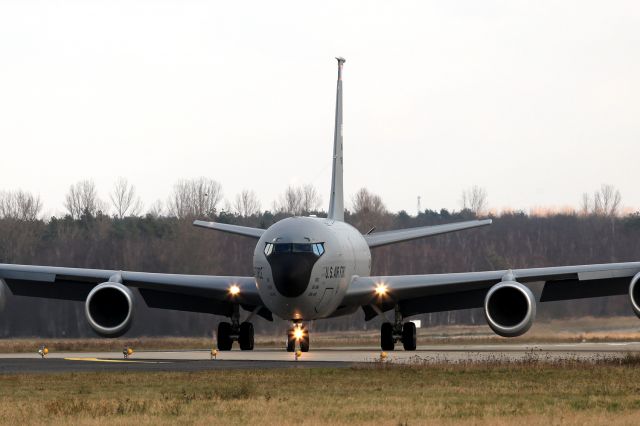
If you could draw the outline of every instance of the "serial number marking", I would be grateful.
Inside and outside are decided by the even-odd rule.
[[[343,278],[345,275],[345,266],[337,265],[339,266],[335,266],[325,267],[325,279]]]

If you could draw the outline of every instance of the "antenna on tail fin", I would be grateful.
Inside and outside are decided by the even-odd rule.
[[[336,110],[334,136],[333,163],[330,202],[328,214],[328,218],[333,220],[344,221],[344,206],[343,183],[343,136],[342,131],[343,127],[342,112],[342,70],[345,59],[341,57],[337,57],[338,65],[338,75],[336,101]]]

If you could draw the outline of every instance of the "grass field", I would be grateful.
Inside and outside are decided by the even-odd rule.
[[[572,361],[549,363],[533,360],[517,363],[452,364],[399,366],[378,363],[370,366],[348,369],[220,370],[194,373],[161,373],[107,372],[85,373],[0,375],[0,422],[4,424],[44,423],[59,424],[180,424],[362,424],[391,425],[434,424],[531,424],[538,425],[561,424],[637,424],[640,413],[640,360],[634,356],[620,361],[601,361],[595,364]]]
[[[423,328],[418,331],[419,345],[456,344],[514,343],[596,342],[615,341],[640,341],[640,321],[634,316],[630,317],[598,318],[588,317],[570,320],[537,321],[528,333],[516,338],[505,339],[494,334],[487,325],[454,325]],[[125,337],[117,339],[92,338],[84,339],[44,339],[36,338],[0,339],[0,353],[35,352],[41,344],[46,343],[51,351],[121,351],[124,346],[130,346],[138,350],[177,349],[210,349],[215,343],[211,337],[143,337],[129,338]],[[312,348],[343,346],[364,346],[379,347],[379,331],[373,328],[366,331],[352,331],[325,333],[311,332]],[[258,348],[284,347],[284,333],[282,336],[256,335],[256,344]]]

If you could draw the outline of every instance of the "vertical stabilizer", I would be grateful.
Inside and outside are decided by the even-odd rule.
[[[342,102],[342,70],[345,59],[338,56],[338,73],[336,103],[336,110],[334,136],[333,161],[331,191],[328,218],[333,220],[344,221],[344,206],[343,183],[343,124],[342,113],[343,109]]]

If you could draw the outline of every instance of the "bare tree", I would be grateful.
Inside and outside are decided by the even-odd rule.
[[[596,215],[603,216],[614,217],[618,214],[621,202],[621,193],[613,185],[603,184],[600,189],[594,193],[594,204],[593,208]]]
[[[91,180],[83,180],[71,185],[65,199],[64,205],[68,213],[72,218],[77,219],[81,218],[83,216],[94,216],[99,212],[104,211],[106,207],[104,202],[98,197],[95,183]]]
[[[487,207],[487,193],[485,189],[475,185],[468,189],[463,191],[462,196],[462,206],[463,210],[467,209],[475,213],[476,216],[479,216],[486,211]]]
[[[116,217],[121,219],[127,216],[137,216],[142,209],[142,204],[140,198],[136,193],[135,186],[129,183],[126,178],[121,177],[115,182],[113,190],[110,195],[110,199],[115,212]]]
[[[315,187],[311,184],[307,184],[301,188],[302,196],[302,200],[301,202],[302,206],[302,210],[305,212],[317,211],[321,205],[322,199],[319,193]]]
[[[216,181],[209,178],[202,177],[196,179],[180,181],[174,185],[173,191],[168,201],[167,206],[169,213],[178,218],[205,217],[214,217],[217,207],[222,199],[222,186]]]
[[[317,210],[321,203],[321,198],[316,188],[310,184],[298,187],[296,186],[289,186],[281,196],[277,202],[274,202],[274,210],[278,212],[292,214],[298,216]]]
[[[241,193],[236,195],[234,206],[234,210],[241,216],[246,217],[259,214],[261,206],[256,194],[254,191],[245,189]]]
[[[590,197],[588,193],[583,193],[581,199],[580,210],[580,214],[584,216],[588,216],[592,211],[592,205]]]
[[[164,205],[162,201],[163,200],[157,200],[147,209],[147,214],[155,218],[158,218],[164,214]]]
[[[39,218],[42,208],[42,203],[40,197],[24,191],[19,190],[17,191],[0,193],[0,218],[6,218],[27,221],[33,221]]]
[[[377,195],[370,192],[365,188],[361,188],[355,195],[353,198],[353,208],[355,214],[376,214],[381,215],[386,213],[386,208],[380,196]]]
[[[295,215],[298,216],[302,214],[303,196],[302,191],[300,188],[293,186],[289,186],[281,196],[277,202],[274,202],[274,210],[277,212]]]

